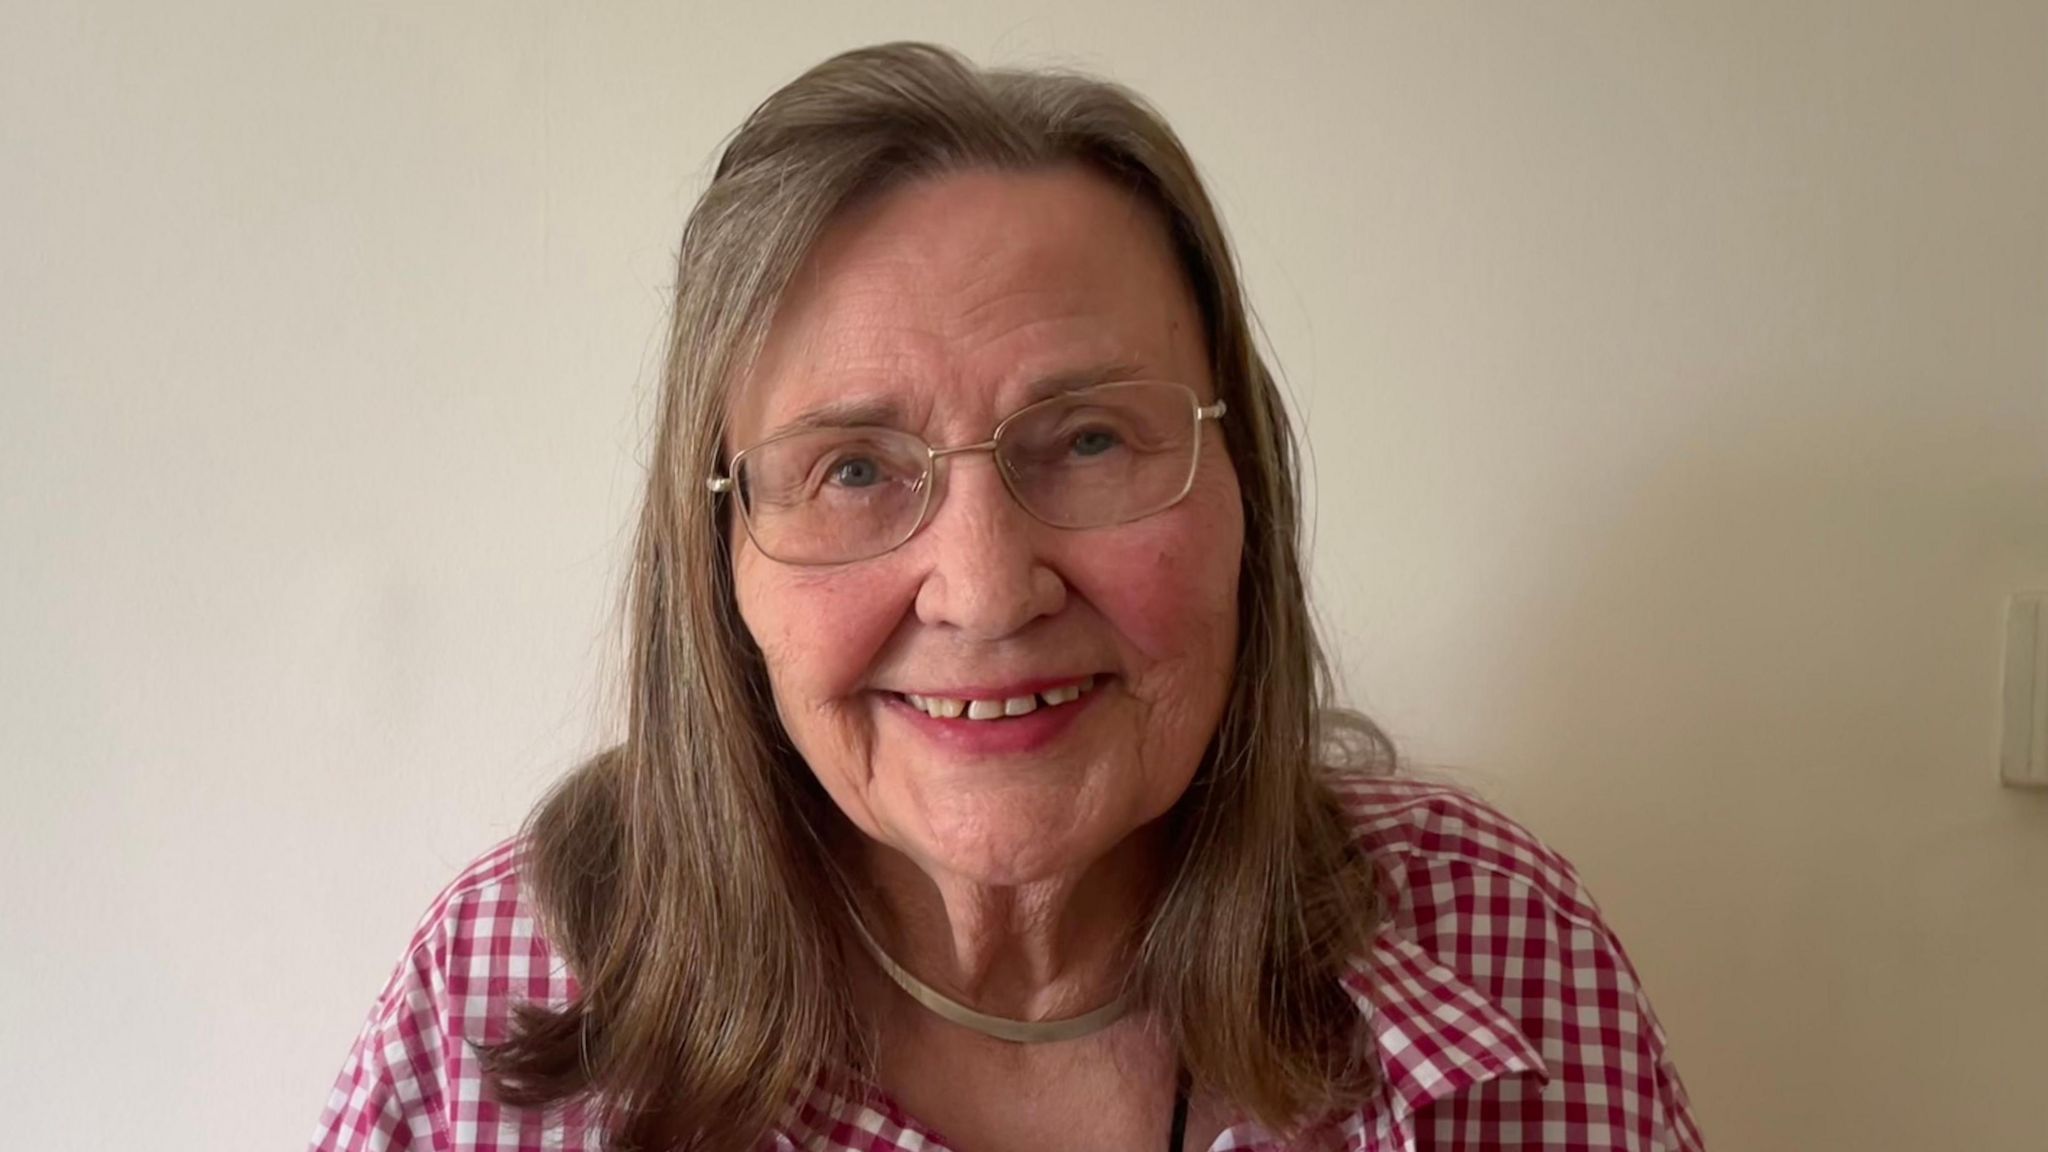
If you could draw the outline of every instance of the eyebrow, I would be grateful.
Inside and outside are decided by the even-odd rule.
[[[901,427],[908,421],[903,407],[896,400],[879,398],[858,398],[829,402],[816,406],[777,426],[761,437],[762,441],[797,432],[831,428],[868,427]],[[1027,387],[1020,408],[1054,396],[1114,382],[1151,378],[1144,370],[1127,361],[1110,361],[1049,374],[1033,380]]]

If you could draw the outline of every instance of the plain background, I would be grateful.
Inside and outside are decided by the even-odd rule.
[[[2048,1145],[2048,798],[1995,783],[2002,611],[2010,593],[2048,588],[2048,5],[2029,3],[1035,4],[105,3],[0,2],[0,1109],[9,1148],[201,1151],[299,1147],[371,1001],[432,893],[610,730],[611,612],[642,461],[675,240],[722,137],[770,90],[832,51],[887,38],[938,38],[986,62],[1065,63],[1113,74],[1162,106],[1212,179],[1313,452],[1315,594],[1350,694],[1420,758],[1450,764],[1576,860],[1635,956],[1716,1149],[2036,1150]]]

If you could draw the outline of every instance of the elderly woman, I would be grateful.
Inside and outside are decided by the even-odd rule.
[[[666,386],[632,578],[629,737],[564,781],[518,838],[477,860],[436,902],[374,1009],[325,1111],[315,1149],[856,1149],[1699,1148],[1684,1093],[1627,959],[1566,863],[1471,797],[1397,775],[1389,741],[1364,719],[1330,708],[1299,566],[1294,446],[1215,211],[1174,134],[1128,91],[1074,75],[979,70],[931,46],[891,45],[835,57],[770,97],[732,139],[683,234]]]

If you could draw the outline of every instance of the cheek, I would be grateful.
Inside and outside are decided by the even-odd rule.
[[[735,563],[735,589],[741,616],[764,657],[779,710],[792,723],[857,689],[907,610],[908,598],[878,572],[794,569],[769,563],[747,548]]]
[[[1182,661],[1213,647],[1212,640],[1234,641],[1234,636],[1218,637],[1218,629],[1235,633],[1235,564],[1223,572],[1214,557],[1171,546],[1152,548],[1120,547],[1106,549],[1091,560],[1086,597],[1119,634],[1148,663]]]
[[[1227,682],[1236,644],[1238,586],[1243,544],[1243,520],[1234,480],[1198,488],[1187,500],[1163,515],[1104,533],[1070,570],[1078,582],[1086,580],[1085,596],[1145,662],[1178,681],[1197,676]]]

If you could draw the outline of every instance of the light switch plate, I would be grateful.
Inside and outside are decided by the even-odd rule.
[[[2048,592],[2016,594],[2007,605],[2000,770],[2000,779],[2006,786],[2048,788]]]

